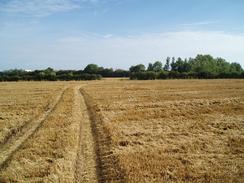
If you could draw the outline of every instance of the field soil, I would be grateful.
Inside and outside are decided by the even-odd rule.
[[[0,182],[152,182],[244,182],[244,80],[174,80],[152,81],[132,81],[124,79],[108,79],[100,81],[76,82],[22,82],[0,83]]]

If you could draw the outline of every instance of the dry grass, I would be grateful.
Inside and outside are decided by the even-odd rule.
[[[0,86],[0,146],[4,143],[11,137],[15,135],[26,123],[30,122],[45,111],[47,111],[54,98],[56,93],[64,86],[64,83],[58,82],[54,83],[48,82],[20,82],[16,83],[15,82],[11,83],[1,83]]]
[[[115,159],[118,159],[118,164],[111,163],[105,168],[110,169],[120,169],[126,182],[244,182],[244,80],[183,80],[161,81],[144,81],[106,80],[92,83],[85,88],[85,92],[92,96],[93,104],[96,108],[96,114],[102,121],[103,128],[111,140],[110,145],[110,150]]]
[[[95,149],[95,142],[92,131],[92,126],[89,117],[88,109],[80,91],[80,86],[77,86],[75,92],[74,119],[76,119],[76,121],[80,123],[79,145],[79,148],[77,152],[76,164],[75,175],[75,182],[84,182],[95,183],[99,182],[97,174],[97,161]]]
[[[0,169],[0,182],[73,182],[81,180],[85,182],[97,181],[104,182],[244,182],[244,80],[177,80],[155,81],[134,81],[115,79],[107,79],[102,81],[82,82],[44,82],[0,83],[0,144],[6,143],[6,139],[12,137],[21,127],[47,110],[53,102],[53,98],[65,85],[69,87],[64,93],[59,103],[43,122],[36,132],[16,151],[4,167]],[[77,91],[81,85],[87,107]]]
[[[6,166],[0,172],[1,182],[6,182],[73,182],[74,178],[76,156],[78,145],[79,127],[79,123],[73,119],[74,89],[71,87],[64,93],[59,103],[51,114],[47,118],[35,134],[24,143],[21,149],[16,152]]]

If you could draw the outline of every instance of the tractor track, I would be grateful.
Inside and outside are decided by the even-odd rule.
[[[122,183],[126,182],[125,178],[125,172],[120,168],[118,159],[117,158],[112,149],[112,144],[108,129],[105,127],[102,116],[98,114],[99,109],[96,104],[90,96],[83,89],[79,89],[84,99],[85,105],[87,109],[87,112],[89,117],[90,125],[94,141],[95,146],[96,166],[96,170],[97,178],[98,182],[111,182]],[[83,125],[83,123],[81,123],[81,128]],[[83,142],[85,141],[81,141],[81,145]],[[86,164],[84,164],[84,167],[86,167]]]
[[[57,96],[52,104],[50,105],[48,110],[42,114],[37,117],[37,118],[30,121],[23,126],[15,136],[11,137],[7,140],[5,144],[1,144],[0,149],[0,168],[3,168],[11,158],[14,153],[22,146],[25,141],[33,135],[46,119],[52,112],[56,107],[60,101],[64,93],[67,89],[67,87],[65,87]]]
[[[97,170],[97,159],[95,151],[95,144],[92,132],[92,129],[89,115],[87,107],[83,97],[80,91],[79,92],[80,87],[76,87],[74,91],[75,92],[74,115],[74,119],[78,122],[80,123],[79,136],[79,142],[78,146],[76,162],[75,167],[75,182],[78,183],[82,182],[97,183],[99,179],[98,177]]]

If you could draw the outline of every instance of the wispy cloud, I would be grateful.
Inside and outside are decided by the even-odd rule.
[[[206,54],[211,54],[214,56],[220,56],[232,61],[236,61],[240,62],[244,65],[243,61],[244,57],[243,51],[244,47],[244,35],[235,35],[223,32],[211,31],[180,31],[178,32],[168,32],[156,34],[148,34],[137,36],[124,37],[114,36],[99,36],[71,37],[63,38],[56,43],[57,47],[53,45],[56,48],[70,52],[70,58],[77,51],[83,52],[83,58],[87,58],[84,60],[89,60],[89,56],[92,54],[96,61],[103,63],[107,61],[111,64],[115,59],[120,65],[122,61],[127,65],[140,62],[146,63],[153,60],[160,60],[169,56],[192,57],[199,53]],[[76,47],[76,50],[72,49]]]
[[[22,14],[28,16],[42,17],[45,16],[58,12],[65,12],[80,8],[84,6],[85,5],[92,5],[105,2],[105,0],[10,0],[8,1],[0,2],[0,12]]]
[[[195,27],[202,26],[211,25],[219,23],[219,21],[215,20],[213,21],[203,21],[188,23],[180,24],[180,26],[187,27]]]
[[[70,0],[41,0],[43,1],[37,0],[11,0],[1,5],[0,11],[8,13],[16,13],[23,14],[31,16],[35,16],[39,17],[44,16],[57,12],[63,12],[79,8],[78,4],[77,4]]]
[[[148,34],[137,36],[131,36],[101,35],[91,34],[79,36],[65,37],[46,42],[45,41],[34,44],[29,44],[24,42],[14,43],[15,44],[0,43],[0,51],[5,54],[0,55],[0,60],[12,60],[13,65],[16,67],[45,67],[49,66],[57,68],[70,68],[79,69],[90,63],[95,63],[106,67],[123,68],[127,68],[133,64],[142,63],[146,64],[151,61],[158,60],[164,61],[167,56],[193,57],[197,54],[211,54],[216,57],[222,57],[232,62],[240,62],[244,67],[244,35],[213,31],[181,31],[177,32],[170,32],[155,34]],[[5,44],[4,48],[1,44]]]

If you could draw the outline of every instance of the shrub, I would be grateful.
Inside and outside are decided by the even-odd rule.
[[[135,72],[130,75],[130,79],[135,80],[155,80],[157,77],[157,73],[152,71],[147,71],[145,72]]]
[[[157,76],[157,79],[167,79],[169,76],[169,72],[165,71],[161,71]]]

